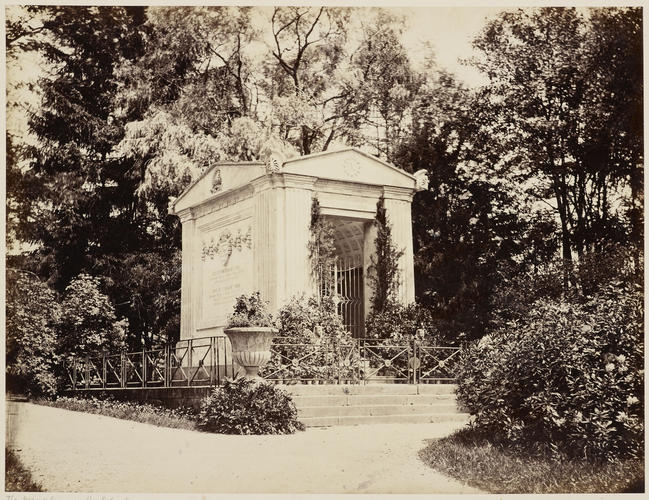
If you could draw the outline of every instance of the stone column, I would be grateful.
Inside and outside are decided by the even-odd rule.
[[[399,260],[400,280],[397,296],[398,301],[404,304],[409,304],[415,300],[412,223],[411,214],[412,190],[393,188],[385,186],[384,191],[385,204],[388,220],[391,226],[393,242],[397,249],[404,252]]]
[[[282,267],[284,271],[280,276],[283,285],[278,292],[277,298],[279,308],[294,296],[302,294],[311,295],[314,291],[311,275],[311,265],[309,257],[308,246],[310,238],[310,218],[313,190],[314,178],[304,178],[289,174],[284,174],[285,186],[283,190],[283,200],[284,216],[282,221],[283,225],[283,237],[279,243],[280,250],[278,257],[283,260]]]
[[[193,270],[196,265],[196,259],[194,253],[195,247],[197,246],[195,241],[196,223],[194,215],[190,208],[178,213],[182,226],[182,252],[181,283],[181,324],[180,339],[187,339],[195,336],[195,320],[193,312],[194,304],[199,298],[195,296],[194,285],[191,278],[194,275]]]
[[[373,219],[364,223],[363,257],[363,280],[364,308],[365,318],[371,312],[371,301],[374,292],[372,287],[368,278],[370,273],[369,268],[371,265],[371,256],[375,254],[375,241],[377,234],[376,227]]]
[[[260,292],[263,299],[269,302],[271,310],[275,310],[277,302],[276,298],[277,292],[278,261],[277,256],[278,231],[277,222],[281,216],[277,191],[273,185],[273,176],[268,175],[253,181],[254,192],[253,202],[253,290]]]

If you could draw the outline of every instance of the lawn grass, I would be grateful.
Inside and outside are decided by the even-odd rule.
[[[190,430],[199,430],[192,411],[188,409],[170,409],[149,404],[126,401],[120,401],[108,399],[65,397],[60,397],[55,400],[38,399],[33,401],[34,403],[59,408],[107,416],[165,427]]]
[[[43,491],[40,485],[34,482],[29,471],[22,465],[16,453],[12,450],[5,448],[5,486],[4,491],[13,492],[39,492]]]
[[[644,461],[639,459],[630,459],[617,462],[595,464],[584,461],[564,461],[547,457],[533,457],[498,447],[493,445],[483,438],[479,438],[469,429],[463,429],[447,437],[430,441],[426,447],[420,451],[420,458],[431,467],[441,472],[487,492],[500,494],[575,493],[601,493],[644,492]]]

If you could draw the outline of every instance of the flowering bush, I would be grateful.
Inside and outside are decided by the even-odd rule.
[[[236,300],[233,313],[228,319],[228,327],[248,327],[252,326],[263,327],[270,327],[274,326],[273,318],[268,309],[268,304],[262,300],[259,292],[255,292],[248,296],[244,295],[239,296]]]
[[[472,414],[474,427],[497,441],[510,446],[592,459],[609,459],[640,456],[643,450],[644,414],[643,381],[643,297],[641,286],[614,282],[605,287],[584,304],[567,304],[539,301],[526,316],[485,337],[464,351],[460,369],[457,393],[459,402]]]
[[[235,381],[226,380],[222,388],[215,388],[212,394],[203,400],[198,417],[198,424],[201,429],[212,432],[231,434],[288,434],[304,429],[304,425],[297,420],[297,410],[291,398],[287,393],[268,383],[256,383],[250,380],[242,378]]]

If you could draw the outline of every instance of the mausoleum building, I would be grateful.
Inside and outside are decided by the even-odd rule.
[[[221,335],[237,296],[258,291],[274,312],[296,295],[312,295],[318,293],[318,284],[314,282],[309,254],[311,208],[314,196],[319,200],[322,215],[333,224],[337,257],[334,273],[334,294],[345,325],[356,336],[362,336],[372,292],[367,279],[372,254],[375,250],[376,229],[373,223],[378,199],[383,196],[396,248],[404,250],[399,262],[400,272],[398,300],[406,304],[415,300],[411,203],[415,191],[428,187],[424,170],[412,175],[353,147],[284,160],[278,155],[272,155],[268,162],[217,163],[210,168],[170,205],[170,213],[177,215],[182,223],[181,339]]]

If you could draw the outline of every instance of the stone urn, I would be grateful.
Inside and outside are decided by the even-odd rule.
[[[270,360],[271,355],[270,348],[273,337],[278,333],[277,329],[270,327],[233,327],[225,329],[224,332],[230,340],[232,347],[232,353],[234,361],[245,369],[246,373],[244,377],[251,380],[259,381],[261,378],[258,374],[259,370]]]

